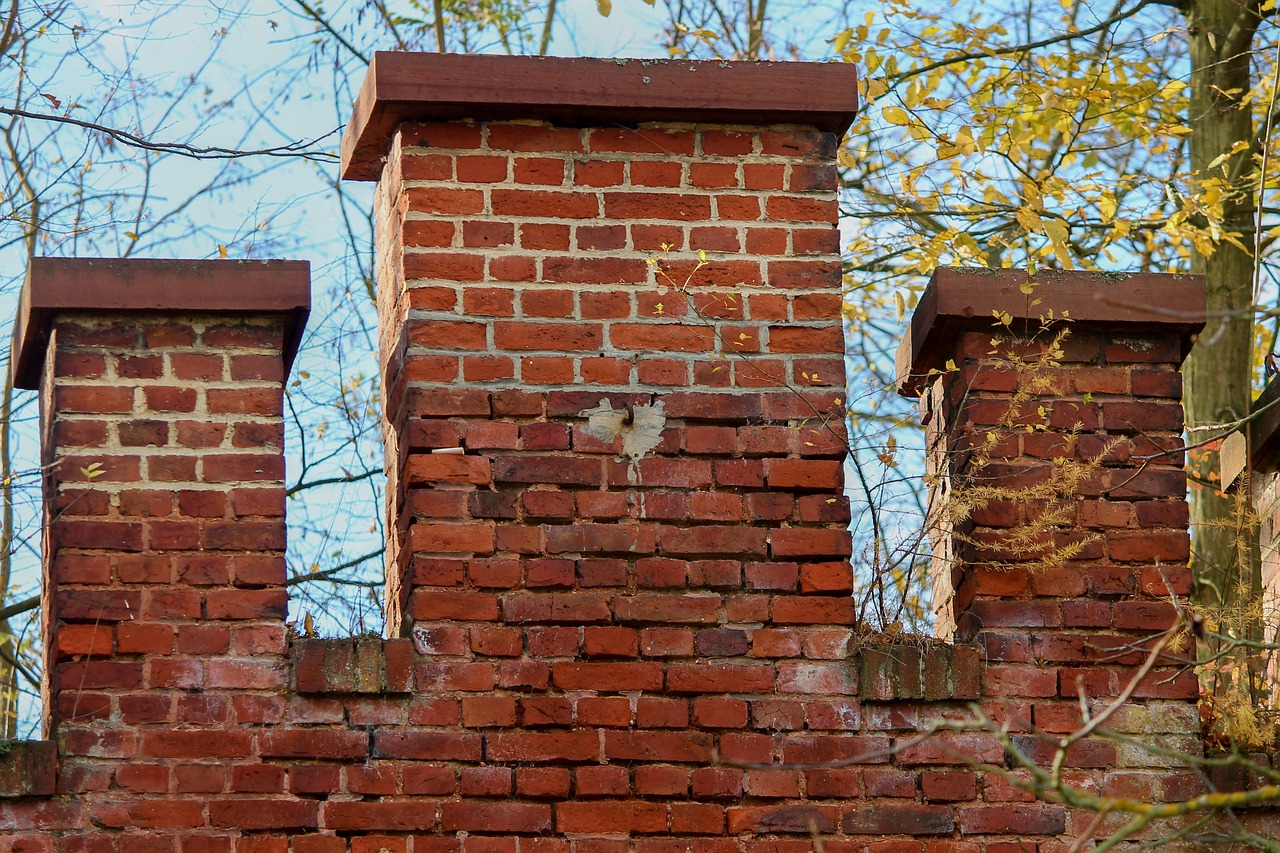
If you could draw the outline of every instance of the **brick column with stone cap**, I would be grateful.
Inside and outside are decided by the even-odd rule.
[[[652,625],[643,641],[666,654],[687,655],[685,626],[785,622],[848,625],[852,617],[841,463],[845,450],[835,147],[857,104],[854,71],[842,65],[548,59],[378,54],[344,141],[344,175],[379,180],[377,215],[391,531],[388,605],[392,630],[471,623],[470,653],[518,625]],[[620,632],[616,653],[631,654],[635,628]]]
[[[751,795],[798,797],[801,771],[705,768],[713,753],[730,762],[776,761],[793,752],[741,729],[752,725],[833,728],[856,724],[848,698],[857,688],[844,663],[854,616],[842,465],[846,451],[836,150],[858,104],[855,70],[846,65],[379,54],[371,68],[343,145],[345,177],[377,181],[378,282],[387,422],[389,631],[413,637],[436,696],[462,710],[447,726],[486,733],[495,780],[526,762],[551,762],[556,772],[515,771],[513,789],[520,800],[551,796],[557,833],[719,833],[725,814],[684,800]],[[443,821],[449,831],[487,831],[480,811]],[[758,828],[759,810],[730,811],[730,833]],[[553,824],[541,817],[513,821],[512,831],[541,832]]]
[[[309,309],[309,265],[302,261],[34,260],[23,290],[13,347],[15,385],[40,391],[45,473],[43,613],[46,648],[46,732],[57,732],[63,760],[59,792],[70,795],[112,787],[127,791],[222,791],[224,767],[198,763],[209,756],[249,756],[248,736],[237,729],[278,716],[286,674],[284,477],[282,391]],[[126,805],[104,823],[130,820]]]
[[[1201,276],[1041,271],[944,269],[936,273],[920,301],[897,357],[901,394],[920,397],[930,479],[937,625],[940,635],[979,640],[990,663],[986,678],[1031,679],[1048,695],[1073,696],[1083,676],[1090,696],[1113,696],[1125,685],[1136,655],[1107,652],[1170,627],[1177,617],[1168,596],[1190,593],[1188,517],[1179,366],[1204,322],[1204,285]],[[1170,670],[1155,673],[1139,695],[1195,698],[1195,674]],[[948,512],[954,501],[971,502],[975,488],[1004,488],[960,519]],[[1038,363],[1061,330],[1060,353]],[[1053,511],[1052,524],[1037,530],[1036,517]]]

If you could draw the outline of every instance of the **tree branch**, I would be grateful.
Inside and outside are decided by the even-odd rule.
[[[307,482],[300,482],[289,488],[286,493],[286,497],[291,497],[298,492],[310,488],[325,485],[353,483],[368,479],[378,474],[382,473],[382,469],[369,469],[357,475],[350,474]]]
[[[341,35],[319,12],[314,9],[304,0],[294,0],[295,4],[305,12],[307,16],[315,22],[337,40],[339,44],[351,53],[358,59],[366,65],[370,64],[370,60]]]
[[[341,128],[337,128],[317,138],[268,148],[248,150],[214,147],[201,147],[179,142],[154,142],[123,130],[92,122],[54,114],[38,113],[16,108],[0,107],[0,114],[16,117],[72,125],[104,134],[117,142],[135,148],[177,155],[199,160],[238,159],[257,156],[276,157],[298,157],[303,159],[337,163],[338,156],[327,151],[310,150],[311,146],[340,132]]]
[[[12,617],[35,609],[40,606],[41,599],[39,594],[6,606],[0,609],[0,620],[6,620]]]

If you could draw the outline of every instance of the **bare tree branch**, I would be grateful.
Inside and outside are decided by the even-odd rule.
[[[136,148],[201,160],[239,159],[258,156],[273,157],[291,157],[324,162],[337,162],[338,156],[331,152],[312,149],[314,145],[341,132],[341,128],[337,128],[315,139],[299,141],[279,146],[257,149],[238,149],[218,147],[201,147],[179,142],[157,142],[120,129],[63,115],[38,113],[16,108],[0,107],[0,114],[21,118],[67,124],[104,134],[119,143]]]

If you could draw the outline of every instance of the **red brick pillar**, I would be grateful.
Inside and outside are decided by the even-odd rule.
[[[40,389],[46,473],[43,611],[46,628],[46,728],[63,746],[60,792],[111,791],[115,797],[170,791],[196,798],[229,785],[225,758],[249,756],[247,724],[274,721],[283,713],[286,592],[282,389],[309,307],[309,265],[296,261],[35,260],[30,271],[15,333],[15,376],[18,387]],[[94,820],[107,827],[129,827],[141,820],[126,802]],[[202,809],[193,799],[172,808]]]
[[[1176,616],[1168,597],[1190,593],[1188,518],[1179,367],[1204,319],[1204,282],[1196,276],[1040,272],[939,269],[922,298],[898,355],[902,394],[919,397],[927,428],[935,559],[935,604],[940,634],[979,639],[989,662],[987,678],[1020,684],[1018,695],[1072,697],[1081,677],[1090,696],[1111,696],[1124,686],[1141,654],[1116,655],[1108,650],[1171,627]],[[1161,670],[1138,695],[1195,698],[1195,675]],[[947,514],[952,501],[968,502],[990,486],[1008,491],[980,501],[963,519]],[[1055,514],[1042,531],[1035,521],[1047,511]],[[1056,339],[1060,351],[1038,361]],[[1049,314],[1069,321],[1045,323]]]
[[[347,177],[378,178],[379,280],[386,393],[391,547],[391,629],[459,620],[495,624],[613,622],[615,596],[647,604],[653,622],[768,622],[768,593],[835,593],[803,604],[815,620],[850,621],[841,465],[845,450],[834,134],[848,125],[856,99],[852,69],[840,66],[644,62],[379,54],[345,144]],[[714,589],[760,592],[738,617],[725,615]],[[507,89],[508,79],[525,81],[518,94]]]
[[[788,761],[802,753],[746,726],[791,730],[856,728],[855,681],[844,662],[853,616],[842,465],[846,452],[835,153],[857,101],[853,69],[842,65],[705,63],[378,54],[344,144],[346,177],[378,180],[377,215],[390,515],[390,631],[412,633],[419,651],[418,684],[432,690],[436,725],[485,733],[485,768],[462,769],[463,793],[480,801],[444,805],[444,832],[715,835],[726,830],[724,807],[693,801],[802,797],[800,770],[743,770],[742,763]],[[729,815],[733,834],[758,829],[759,808]],[[497,809],[482,798],[498,795],[520,801]]]

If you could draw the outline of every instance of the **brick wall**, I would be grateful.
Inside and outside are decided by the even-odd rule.
[[[1015,554],[992,555],[1027,507],[990,507],[937,536],[938,566],[958,643],[856,644],[842,479],[840,286],[833,155],[852,106],[851,75],[841,66],[657,63],[379,54],[345,145],[347,175],[378,180],[379,302],[387,414],[389,639],[286,640],[282,620],[277,403],[298,312],[272,301],[233,317],[204,302],[141,315],[107,299],[75,307],[47,298],[26,324],[19,372],[44,379],[50,468],[49,643],[54,653],[49,737],[61,753],[53,798],[48,744],[15,749],[0,779],[0,851],[260,853],[738,853],[1067,850],[1079,837],[1111,831],[1086,810],[1036,800],[1014,756],[1047,765],[1059,738],[1079,727],[1080,684],[1095,707],[1123,691],[1150,636],[1173,622],[1155,578],[1185,588],[1185,502],[1176,371],[1195,326],[1091,298],[1101,283],[1085,276],[1042,277],[1038,297],[1076,317],[1054,385],[1029,402],[1045,428],[1002,432],[997,463],[974,472],[970,444],[1012,398],[1007,370],[992,362],[988,306],[1033,318],[1019,275],[939,275],[922,300],[902,352],[904,393],[923,393],[935,470],[953,492],[981,475],[1015,487],[1043,475],[1064,445],[1108,448],[1097,473],[1064,497],[1075,509],[1056,535],[1089,542],[1065,565],[1032,572]],[[1143,742],[1198,750],[1195,683],[1164,661],[1108,725],[1130,739],[1085,738],[1066,756],[1061,773],[1085,792],[1178,799],[1204,790],[1200,777],[1142,749]],[[1155,304],[1150,287],[1175,288],[1183,305],[1203,300],[1196,281],[1141,276],[1105,284],[1120,305]],[[107,473],[82,482],[94,461]],[[1154,446],[1173,454],[1140,461]]]

